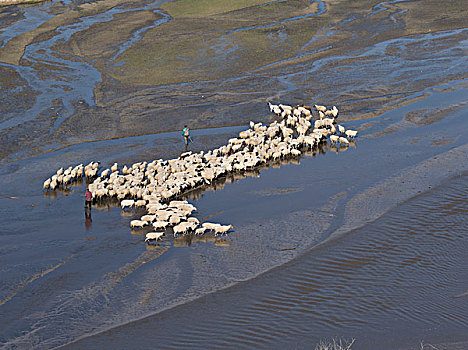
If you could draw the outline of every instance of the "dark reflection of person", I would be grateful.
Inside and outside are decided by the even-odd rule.
[[[91,228],[92,223],[91,210],[90,208],[85,208],[85,226],[87,230]]]

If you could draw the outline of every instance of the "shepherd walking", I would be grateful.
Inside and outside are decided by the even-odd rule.
[[[93,196],[91,191],[87,187],[85,194],[85,209],[91,209],[91,207]]]
[[[192,143],[193,142],[190,136],[190,131],[186,124],[185,126],[184,124],[183,134],[182,132],[184,139],[185,143],[185,147],[187,150],[189,139]]]

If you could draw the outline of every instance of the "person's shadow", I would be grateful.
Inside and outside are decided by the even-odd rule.
[[[91,228],[92,224],[91,209],[89,208],[85,208],[84,212],[85,214],[85,226],[88,231]]]

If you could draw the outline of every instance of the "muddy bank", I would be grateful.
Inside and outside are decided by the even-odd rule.
[[[292,262],[281,266],[256,278],[151,316],[78,341],[64,348],[98,348],[104,344],[131,347],[145,347],[156,342],[166,348],[190,347],[233,348],[254,346],[259,348],[310,347],[325,337],[339,336],[356,339],[358,349],[398,349],[420,346],[420,343],[436,345],[443,340],[445,349],[461,349],[467,340],[465,329],[468,314],[466,308],[467,271],[463,263],[467,244],[466,215],[468,209],[466,200],[468,179],[466,172],[452,179],[443,181],[443,185],[416,197],[387,213],[377,220],[347,234],[331,243],[316,247]],[[179,328],[182,323],[184,331],[174,336],[171,330]]]
[[[424,8],[416,2],[382,3],[367,1],[357,3],[285,1],[264,5],[251,3],[244,8],[217,8],[199,18],[199,9],[189,2],[178,9],[169,4],[161,6],[162,2],[130,4],[106,0],[95,4],[69,5],[52,2],[46,10],[54,16],[36,24],[38,28],[10,39],[0,51],[0,61],[10,62],[7,56],[17,51],[14,63],[21,62],[18,73],[29,81],[22,95],[37,103],[21,104],[6,114],[0,135],[3,144],[1,157],[13,159],[84,141],[130,136],[180,129],[185,123],[200,128],[247,124],[251,120],[265,120],[265,102],[269,100],[296,103],[335,103],[341,109],[343,120],[370,118],[411,102],[410,96],[429,87],[466,76],[463,61],[463,41],[466,37],[459,3],[452,3],[441,12],[439,2],[426,2]],[[51,82],[45,73],[52,68],[77,83],[70,84],[58,77]],[[8,100],[14,100],[14,96],[6,90]],[[77,84],[86,84],[86,89],[77,89]],[[84,77],[74,74],[78,68]]]

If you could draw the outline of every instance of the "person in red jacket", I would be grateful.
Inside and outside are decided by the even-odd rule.
[[[85,208],[87,208],[91,209],[91,205],[93,197],[93,196],[89,188],[87,188],[85,194]]]

